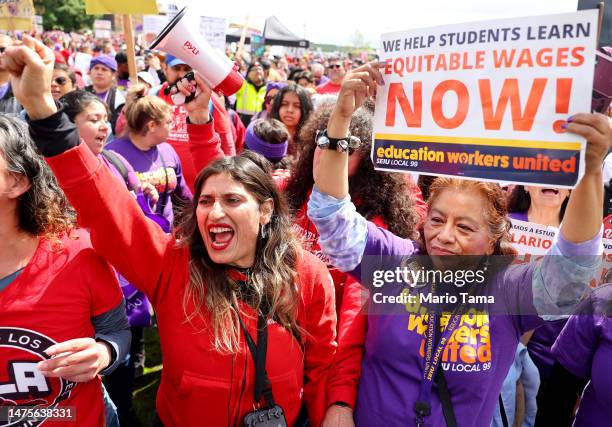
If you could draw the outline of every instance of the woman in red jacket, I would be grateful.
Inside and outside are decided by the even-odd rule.
[[[277,420],[284,414],[287,425],[295,424],[303,402],[312,425],[320,425],[325,408],[325,385],[335,349],[335,318],[332,289],[325,266],[308,253],[301,251],[291,236],[287,210],[261,158],[252,154],[218,160],[200,174],[195,184],[194,202],[179,230],[181,238],[166,234],[143,216],[136,203],[127,193],[118,190],[120,185],[80,141],[76,130],[54,103],[48,89],[54,53],[35,40],[24,35],[24,45],[6,50],[5,57],[16,95],[28,113],[31,133],[84,224],[92,230],[92,241],[96,250],[114,264],[123,275],[147,294],[156,311],[164,360],[162,379],[157,398],[158,423],[167,426],[240,426],[252,413]],[[186,106],[189,115],[188,130],[210,127],[209,149],[219,150],[219,140],[214,135],[209,115],[207,94],[203,93]]]

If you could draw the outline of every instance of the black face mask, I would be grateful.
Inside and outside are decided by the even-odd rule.
[[[123,73],[119,73],[118,78],[119,76],[119,80],[128,80],[129,78],[129,72],[125,72]]]

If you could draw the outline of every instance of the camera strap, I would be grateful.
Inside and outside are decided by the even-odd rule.
[[[261,310],[258,315],[257,334],[257,345],[253,340],[246,327],[240,315],[239,320],[244,333],[247,344],[255,365],[254,403],[259,403],[262,395],[263,394],[265,400],[268,408],[272,408],[276,405],[273,397],[271,384],[267,375],[265,366],[267,350],[267,321]]]

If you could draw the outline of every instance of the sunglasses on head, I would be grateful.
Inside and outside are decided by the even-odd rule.
[[[332,69],[334,68],[339,69],[343,66],[340,64],[330,64],[328,67],[328,68]]]
[[[61,76],[56,78],[53,81],[57,84],[61,86],[65,85],[66,84],[68,80],[66,77]]]

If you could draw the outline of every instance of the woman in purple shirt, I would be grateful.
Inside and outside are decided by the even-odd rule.
[[[108,149],[120,154],[132,165],[141,183],[146,183],[155,187],[159,194],[159,200],[155,212],[165,217],[169,224],[173,224],[174,217],[173,203],[179,200],[187,202],[191,201],[192,195],[183,178],[181,162],[174,148],[166,142],[172,122],[172,113],[169,106],[160,98],[147,95],[147,88],[143,85],[137,85],[129,90],[127,97],[127,103],[124,109],[126,119],[127,133],[123,136],[114,140],[108,145]]]
[[[612,145],[612,130],[609,120],[602,115],[576,114],[565,124],[567,131],[587,137],[586,172],[570,198],[561,231],[548,257],[539,263],[494,266],[488,271],[488,255],[512,254],[504,198],[499,185],[439,177],[432,186],[428,213],[419,242],[402,239],[368,222],[356,212],[348,196],[347,153],[326,149],[322,152],[308,209],[310,217],[320,234],[320,243],[334,265],[373,287],[355,421],[360,426],[452,425],[454,419],[458,426],[490,426],[502,383],[511,364],[521,334],[542,324],[544,320],[571,313],[580,300],[601,261],[600,210],[603,200],[601,165],[604,156]],[[370,64],[351,71],[346,76],[327,130],[329,138],[346,138],[351,115],[382,82],[382,76],[376,67]],[[434,296],[447,303],[469,274],[486,279],[463,288],[468,296],[485,297],[465,310],[453,309],[449,315],[449,304],[436,307]],[[422,280],[414,276],[419,273],[437,276],[446,279]],[[430,255],[430,260],[415,259],[417,253]],[[440,317],[432,308],[444,309]]]
[[[571,317],[560,334],[552,348],[553,353],[561,364],[566,369],[574,376],[589,381],[582,392],[582,396],[573,427],[609,427],[612,414],[612,371],[609,366],[612,359],[612,284],[608,284],[595,289],[581,305],[576,314]]]

